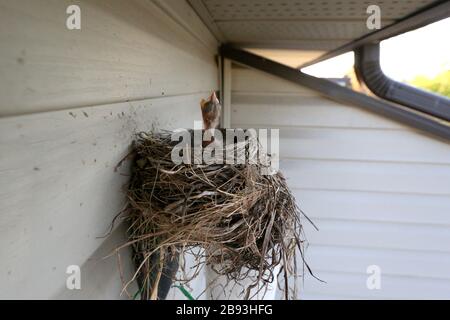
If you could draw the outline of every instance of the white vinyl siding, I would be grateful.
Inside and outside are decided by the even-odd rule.
[[[307,275],[302,283],[302,299],[349,299],[393,298],[408,299],[426,298],[450,299],[450,145],[442,141],[406,126],[355,107],[334,102],[313,91],[258,71],[235,67],[232,72],[231,127],[252,128],[280,128],[280,168],[287,178],[300,206],[319,228],[317,233],[305,220],[306,234],[309,241],[306,257],[314,273],[327,283],[319,282]],[[366,270],[369,265],[378,265],[381,269],[381,290],[367,290],[366,283],[368,276]]]
[[[104,0],[75,2],[81,7],[82,30],[70,31],[65,28],[66,7],[74,1],[62,0],[42,0],[16,1],[0,0],[0,97],[0,298],[46,299],[50,298],[79,299],[128,298],[126,294],[120,295],[122,287],[116,256],[104,259],[116,246],[124,242],[125,229],[121,225],[109,237],[100,238],[108,233],[113,218],[123,207],[125,199],[121,188],[127,180],[128,168],[125,164],[116,173],[115,166],[127,155],[134,133],[154,129],[192,128],[195,120],[201,120],[199,101],[218,88],[218,71],[215,59],[217,44],[209,32],[185,1]],[[81,290],[66,290],[66,268],[70,265],[80,265],[82,278]],[[122,253],[122,267],[128,280],[132,269],[128,251]],[[136,289],[132,287],[129,294],[134,295]]]

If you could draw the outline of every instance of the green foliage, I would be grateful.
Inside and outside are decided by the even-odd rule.
[[[446,96],[450,98],[450,70],[442,72],[432,79],[428,78],[424,76],[418,76],[408,83],[416,87],[437,93],[441,95]]]

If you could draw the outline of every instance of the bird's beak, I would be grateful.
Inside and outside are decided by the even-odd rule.
[[[218,99],[215,91],[214,90],[209,98],[209,101],[214,102],[216,104],[220,103],[219,102],[219,100]]]

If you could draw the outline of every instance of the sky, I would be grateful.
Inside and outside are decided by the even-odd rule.
[[[444,70],[450,70],[450,17],[416,30],[411,31],[395,37],[382,41],[380,49],[381,67],[386,75],[398,81],[408,81],[419,75],[423,75],[432,78]],[[354,61],[353,51],[306,68],[301,70],[307,73],[319,77],[342,77],[352,68]]]

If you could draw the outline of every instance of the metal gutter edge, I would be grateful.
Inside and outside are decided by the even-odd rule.
[[[343,103],[354,105],[408,125],[422,130],[444,139],[450,142],[450,126],[448,122],[441,121],[406,108],[356,92],[327,80],[314,77],[306,74],[296,69],[267,59],[244,50],[235,48],[229,45],[222,45],[219,50],[222,56],[236,62],[268,73],[303,86],[321,93],[333,100]]]

